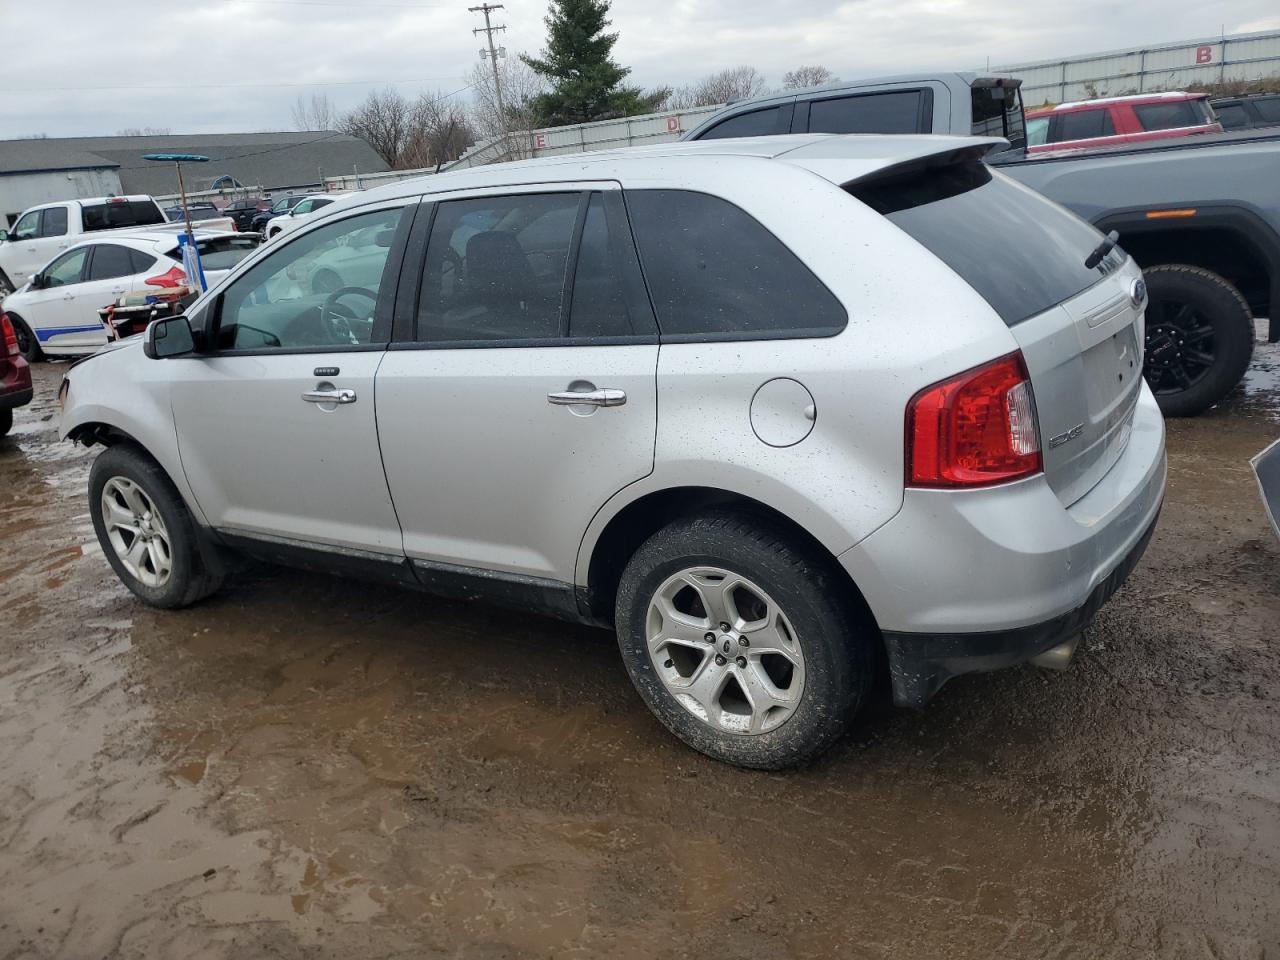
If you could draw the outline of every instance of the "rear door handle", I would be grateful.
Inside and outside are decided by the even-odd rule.
[[[357,398],[356,392],[351,389],[346,388],[342,389],[318,390],[303,392],[301,398],[305,401],[315,403],[324,403],[347,404],[356,402]]]
[[[627,399],[624,390],[607,388],[581,392],[572,391],[554,392],[548,395],[548,401],[554,405],[577,405],[582,404],[603,407],[619,406],[625,404]]]

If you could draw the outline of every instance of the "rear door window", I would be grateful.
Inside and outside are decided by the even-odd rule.
[[[1263,98],[1255,101],[1255,107],[1260,117],[1265,123],[1272,124],[1280,124],[1280,98]]]
[[[1236,129],[1248,126],[1249,120],[1245,107],[1239,103],[1215,105],[1215,112],[1220,123],[1226,129]]]
[[[167,222],[164,214],[153,201],[110,200],[104,203],[84,204],[82,210],[85,231],[93,231],[159,224]]]
[[[66,235],[68,226],[68,217],[66,207],[52,207],[44,210],[41,222],[40,237],[56,237]]]
[[[1167,102],[1135,105],[1133,109],[1143,129],[1149,131],[1169,129],[1198,125],[1206,121],[1199,118],[1193,104],[1188,101]]]
[[[654,334],[652,313],[644,306],[646,298],[640,278],[635,250],[618,196],[593,193],[583,225],[574,277],[569,322],[569,337],[577,338],[627,337]]]
[[[719,123],[700,135],[699,139],[709,139],[764,136],[789,132],[783,125],[783,106],[778,106],[748,112],[731,117]]]
[[[115,244],[95,244],[87,278],[91,281],[112,279],[129,276],[136,272],[134,268],[131,249]]]
[[[1115,135],[1115,129],[1108,109],[1093,109],[1065,112],[1056,117],[1056,126],[1051,136],[1054,142],[1081,140]]]
[[[855,184],[849,191],[922,244],[982,295],[1010,327],[1079,294],[1115,267],[1120,254],[1112,253],[1099,268],[1087,269],[1083,262],[1103,238],[1093,227],[1033,191],[988,168],[980,161],[895,176],[891,173],[882,178]]]
[[[878,93],[811,101],[809,105],[809,131],[815,133],[850,134],[909,134],[926,133],[931,130],[931,120],[923,106],[928,91],[909,91]]]
[[[756,337],[800,337],[833,335],[845,327],[848,316],[842,304],[798,258],[757,220],[726,200],[703,193],[678,190],[628,190],[626,198],[646,280],[664,340],[741,339]]]
[[[584,195],[574,192],[510,195],[449,201],[438,204],[428,244],[417,313],[417,339],[435,343],[486,341],[548,340],[565,336],[563,302],[570,252]]]

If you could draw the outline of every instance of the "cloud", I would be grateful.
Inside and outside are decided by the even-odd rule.
[[[323,90],[341,109],[355,105],[371,90],[392,83],[411,96],[425,90],[448,92],[464,86],[484,40],[471,32],[481,21],[465,2],[322,0],[136,0],[5,0],[4,34],[22,53],[10,56],[0,112],[0,138],[41,132],[57,135],[110,134],[125,127],[167,127],[176,132],[254,131],[289,127],[291,105],[298,95]],[[726,66],[753,64],[775,85],[785,71],[802,64],[823,64],[845,79],[928,68],[967,69],[1216,35],[1224,22],[1228,32],[1280,28],[1273,0],[1232,0],[1223,8],[1155,0],[991,3],[962,0],[798,0],[785,4],[760,0],[614,0],[613,29],[621,35],[615,53],[640,86],[679,85]],[[497,39],[511,52],[539,50],[545,42],[544,1],[511,0],[494,18],[509,29]]]

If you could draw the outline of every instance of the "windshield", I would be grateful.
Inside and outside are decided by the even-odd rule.
[[[1048,142],[1049,125],[1050,121],[1048,117],[1040,117],[1026,120],[1027,147],[1043,145]]]
[[[1077,295],[1113,270],[1123,254],[1113,253],[1096,269],[1085,268],[1084,261],[1104,238],[1093,227],[1042,196],[975,161],[938,167],[853,185],[849,191],[909,234],[955,271],[989,303],[1010,327]]]

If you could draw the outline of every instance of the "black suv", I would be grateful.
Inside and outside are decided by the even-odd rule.
[[[1228,97],[1211,100],[1210,103],[1225,130],[1235,130],[1280,125],[1280,94]]]

